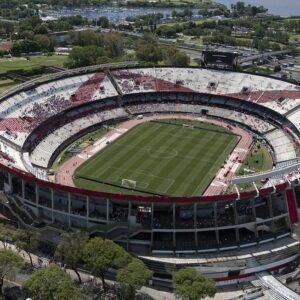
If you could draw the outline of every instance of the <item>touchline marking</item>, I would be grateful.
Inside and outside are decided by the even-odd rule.
[[[219,159],[217,159],[218,164],[221,159],[220,157],[222,157],[225,151],[227,151],[227,149],[230,145],[231,147],[231,144],[235,143],[234,139],[232,142],[227,144],[227,146],[223,149],[222,154],[222,155],[220,155]],[[194,194],[197,192],[197,191],[199,187],[202,182],[201,180],[197,187],[194,191],[192,195],[194,196],[198,196]],[[216,174],[214,173],[214,175],[218,175]]]
[[[171,151],[171,152],[174,152],[172,153],[171,154],[170,151],[164,151],[155,150],[152,152],[150,152],[154,149],[153,148],[149,148],[147,151],[150,156],[155,158],[164,159],[171,159],[176,157],[177,155],[178,157],[178,151],[176,150],[171,149]],[[164,153],[167,154],[169,153],[168,157],[163,155]],[[154,156],[156,155],[157,152],[158,154],[158,156]],[[160,154],[162,154],[162,155],[161,157]]]
[[[163,161],[164,159],[168,160],[177,157],[182,159],[181,163],[188,163],[186,160],[194,161],[200,164],[205,162],[208,165],[218,163],[223,159],[212,160],[214,159],[206,159],[199,155],[193,151],[196,155],[185,155],[184,147],[180,147],[183,149],[175,150],[170,146],[162,147],[158,147],[157,151],[154,147],[149,146],[145,147],[140,147],[126,144],[122,144],[123,140],[119,137],[113,144],[119,147],[125,147],[138,150],[139,151],[146,151],[149,156],[149,159],[159,159]],[[161,188],[156,188],[156,190],[165,193],[169,190],[176,180],[171,178],[158,176],[153,174],[152,170],[140,169],[131,169],[106,166],[104,161],[104,168],[99,167],[99,176],[103,176],[107,172],[111,174],[111,177],[108,175],[112,180],[123,178],[117,172],[119,169],[125,173],[128,172],[132,174],[132,176],[138,176],[138,174],[143,174],[148,177],[153,178],[150,182],[141,181],[137,180],[137,185],[148,187],[152,180],[155,184],[155,178],[158,180],[162,180],[161,184],[162,184]],[[197,137],[187,136],[180,134],[170,133],[170,141],[185,139],[195,141],[195,143],[200,142]],[[142,145],[145,139],[141,133],[143,129],[142,127],[136,134],[131,134]],[[222,155],[235,142],[231,141],[223,148]],[[106,151],[100,151],[96,158],[101,160]],[[201,137],[201,142],[207,143],[212,138],[206,137]],[[156,124],[156,130],[151,132],[155,134],[162,125],[160,124]],[[203,180],[201,180],[194,191],[193,195],[196,193]],[[205,173],[214,177],[215,173],[209,171]],[[91,159],[88,167],[96,161]],[[210,157],[212,156],[205,153],[203,157]],[[183,180],[189,182],[188,178]],[[154,168],[155,174],[158,171]],[[114,151],[119,152],[118,148]],[[132,178],[128,175],[128,179]],[[124,174],[125,178],[126,174]]]
[[[121,170],[127,172],[137,173],[144,174],[151,177],[159,179],[165,182],[164,186],[160,188],[155,188],[156,191],[160,193],[166,193],[169,189],[174,183],[175,181],[176,180],[168,177],[163,177],[157,176],[150,172],[151,173],[146,172],[143,170],[132,170],[123,168],[111,167],[106,167],[104,170],[97,178],[101,180],[101,178],[100,178],[103,174],[104,173],[110,169]],[[143,181],[138,179],[131,176],[126,176],[128,177],[127,179],[137,180],[137,184],[142,183],[146,184],[145,188],[149,187],[151,185],[150,182]],[[117,181],[121,180],[123,177],[119,175],[116,176],[108,177],[107,178],[108,180]]]
[[[102,172],[100,176],[104,173],[110,169],[121,170],[125,172],[137,173],[144,174],[148,176],[157,178],[163,180],[173,180],[175,179],[171,179],[166,177],[162,177],[155,175],[154,174],[150,172],[150,173],[143,171],[145,170],[134,169],[136,170],[122,168],[118,167],[106,167],[105,170],[105,172]]]

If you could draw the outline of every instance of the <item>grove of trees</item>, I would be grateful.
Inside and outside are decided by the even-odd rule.
[[[89,271],[94,278],[91,284],[95,284],[92,292],[103,296],[112,292],[121,299],[133,300],[138,292],[143,286],[147,285],[153,274],[141,260],[133,256],[117,244],[110,240],[99,237],[90,238],[86,232],[82,231],[64,233],[60,242],[56,247],[54,256],[56,263],[51,262],[47,267],[37,268],[37,262],[31,253],[36,253],[39,248],[38,236],[27,231],[4,225],[0,223],[0,239],[3,247],[0,251],[0,297],[5,280],[12,280],[25,266],[24,258],[15,251],[8,249],[7,238],[13,240],[17,250],[26,252],[30,258],[34,271],[31,273],[27,271],[26,279],[22,284],[22,293],[34,300],[82,300],[87,299],[79,268]],[[207,296],[212,297],[217,293],[214,281],[206,278],[194,268],[186,268],[173,273],[172,280],[175,296],[183,300],[200,300]],[[112,290],[112,282],[107,282],[106,275],[113,270],[116,281]],[[77,275],[77,281],[68,274],[67,270],[73,270]]]
[[[133,258],[131,262],[124,267],[120,269],[119,270],[117,274],[117,281],[120,282],[123,288],[124,292],[124,297],[128,299],[134,299],[137,290],[138,290],[147,283],[152,276],[152,272],[147,268],[141,260],[134,258]]]
[[[4,280],[13,278],[22,268],[24,266],[24,262],[22,257],[17,253],[11,250],[7,249],[0,249],[0,295],[2,295],[2,291],[4,283]]]
[[[206,278],[194,268],[188,268],[184,269],[180,269],[179,271],[173,273],[172,279],[174,290],[175,295],[180,299],[185,300],[198,300],[203,299],[207,297],[213,297],[216,293],[216,289],[214,281]]]
[[[46,268],[35,271],[23,284],[22,287],[26,295],[34,300],[67,300],[65,299],[74,300],[84,300],[88,298],[82,294],[79,289],[74,283],[70,276],[65,272],[58,266],[54,264],[51,264]]]
[[[56,259],[64,263],[71,269],[75,272],[78,278],[79,283],[82,282],[80,274],[78,271],[78,264],[82,261],[84,248],[88,240],[88,236],[86,232],[80,231],[75,232],[67,232],[63,234],[62,240],[56,248],[55,255]]]

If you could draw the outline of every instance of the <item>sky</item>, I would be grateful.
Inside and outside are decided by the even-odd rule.
[[[300,17],[300,0],[243,0],[244,3],[260,6],[258,5],[262,5],[269,9],[269,12],[275,14],[283,16],[299,15]],[[216,2],[219,2],[224,4],[228,6],[233,3],[234,3],[238,2],[235,0],[216,0]]]

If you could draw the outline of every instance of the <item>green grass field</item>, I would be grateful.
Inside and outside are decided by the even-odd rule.
[[[238,141],[238,137],[217,126],[198,122],[192,123],[198,127],[193,129],[184,127],[180,124],[189,122],[180,120],[170,125],[167,120],[163,123],[153,122],[147,122],[137,126],[132,129],[89,159],[76,170],[74,183],[79,187],[110,192],[135,193],[148,193],[177,196],[194,196],[203,194],[205,190],[233,149]],[[136,181],[136,186],[132,190],[122,187],[122,179],[128,179]]]
[[[12,88],[18,84],[14,81],[9,79],[5,79],[1,80],[0,78],[0,94],[11,88]]]
[[[0,59],[0,73],[5,73],[8,71],[22,69],[26,70],[31,69],[35,67],[46,66],[63,66],[67,59],[67,56],[58,55],[48,56],[39,55],[37,56],[32,56],[31,55],[30,60],[25,60],[27,59],[23,57],[15,58],[17,57],[9,58],[4,58]]]

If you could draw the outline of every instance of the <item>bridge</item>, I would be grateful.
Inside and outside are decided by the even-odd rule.
[[[245,183],[253,182],[261,180],[265,180],[274,177],[280,176],[284,177],[286,173],[287,174],[296,170],[300,168],[300,162],[296,162],[296,163],[280,168],[276,168],[272,170],[264,171],[259,173],[255,173],[250,175],[246,175],[238,176],[234,177],[231,182],[234,184],[238,184]]]
[[[285,50],[275,51],[271,52],[267,52],[259,54],[252,55],[247,57],[240,57],[238,61],[241,63],[257,60],[263,59],[272,56],[280,56],[285,54],[289,54],[293,51],[289,49],[287,49]]]

